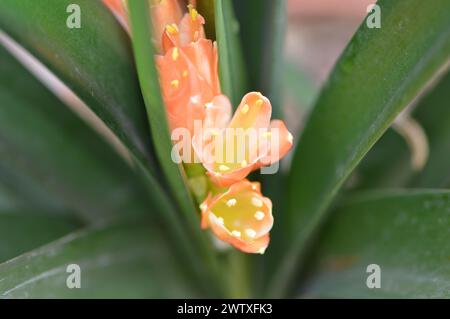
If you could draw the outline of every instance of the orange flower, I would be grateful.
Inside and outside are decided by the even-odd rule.
[[[213,99],[215,95],[220,94],[219,80],[217,73],[218,58],[216,46],[210,41],[205,39],[200,39],[199,41],[189,44],[183,50],[177,47],[173,47],[163,56],[159,56],[155,59],[160,76],[160,81],[164,100],[171,130],[178,128],[187,128],[192,135],[194,131],[194,120],[202,121],[205,116],[205,105]]]
[[[243,179],[251,172],[263,166],[268,166],[278,161],[285,156],[292,146],[293,142],[292,136],[282,121],[278,120],[270,121],[272,108],[269,100],[255,91],[244,96],[241,103],[233,117],[225,128],[222,121],[220,125],[211,126],[204,128],[202,134],[193,137],[193,149],[215,184],[222,187],[226,187]],[[223,95],[220,100],[216,99],[206,107],[206,124],[211,116],[222,118],[229,118],[230,101]]]
[[[178,0],[151,0],[151,10],[156,48],[165,55],[156,56],[156,62],[160,77],[162,91],[171,130],[178,128],[187,128],[193,134],[194,120],[203,120],[205,115],[204,106],[220,93],[220,85],[218,75],[218,56],[216,44],[209,40],[205,39],[205,34],[203,26],[205,22],[203,17],[198,13],[191,3],[188,7],[188,13],[183,14]],[[124,25],[128,29],[128,22],[126,22],[126,0],[102,0],[121,21],[125,21]]]
[[[183,47],[191,43],[196,42],[201,39],[205,39],[205,33],[204,28],[205,20],[197,11],[192,5],[188,5],[189,13],[185,14],[182,19],[178,23],[166,24],[165,29],[162,35],[162,44],[164,52],[165,52],[175,46]]]
[[[200,206],[202,213],[202,228],[206,228],[210,227],[214,234],[221,240],[229,244],[246,253],[264,253],[269,243],[269,232],[273,226],[272,205],[270,199],[261,195],[259,183],[243,180],[233,185],[224,193],[214,196],[210,195]]]

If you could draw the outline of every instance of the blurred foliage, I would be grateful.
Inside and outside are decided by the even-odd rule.
[[[222,89],[236,106],[247,89],[260,91],[271,98],[275,117],[292,116],[284,108],[283,94],[287,94],[302,116],[308,116],[289,169],[274,176],[262,177],[263,192],[273,198],[275,222],[269,250],[263,257],[215,249],[205,233],[200,231],[198,214],[185,183],[184,170],[170,161],[170,139],[152,58],[151,32],[146,1],[133,1],[130,7],[133,43],[100,1],[78,0],[83,12],[83,27],[76,31],[61,26],[67,16],[66,10],[69,0],[1,0],[0,5],[0,28],[37,58],[71,88],[123,143],[132,158],[128,164],[91,128],[67,108],[1,47],[0,56],[0,263],[0,296],[9,298],[206,297],[256,296],[263,297],[448,297],[450,243],[448,239],[450,202],[449,187],[450,115],[448,107],[450,76],[446,75],[422,97],[421,92],[445,66],[450,56],[450,1],[377,1],[382,11],[382,29],[369,29],[363,22],[342,54],[326,84],[319,93],[293,61],[284,61],[282,51],[286,17],[285,0],[198,0],[199,9],[208,19],[207,32],[218,40]],[[410,170],[410,153],[403,139],[389,128],[396,116],[414,101],[418,103],[411,116],[423,127],[429,141],[430,155],[425,168],[418,173]],[[367,264],[378,263],[383,270],[382,289],[370,291],[365,284]],[[66,289],[67,265],[78,263],[83,269],[82,289]],[[392,186],[406,188],[401,191],[389,191]]]

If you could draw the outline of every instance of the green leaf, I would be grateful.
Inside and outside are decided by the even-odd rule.
[[[450,100],[450,71],[431,92],[420,102],[413,115],[422,126],[428,138],[430,151],[428,161],[424,169],[412,179],[410,186],[418,187],[441,187],[450,188],[450,172],[448,168],[450,159],[450,109],[448,103]]]
[[[71,29],[66,26],[66,21],[71,14],[66,12],[67,7],[75,2],[70,0],[43,0],[39,1],[17,0],[2,0],[0,4],[0,28],[11,36],[41,61],[81,98],[127,146],[135,157],[144,162],[150,161],[149,168],[153,170],[151,144],[150,144],[148,124],[146,120],[145,110],[136,75],[128,36],[100,1],[80,0],[75,1],[81,10],[81,29]]]
[[[199,295],[194,282],[190,281],[183,269],[183,263],[171,252],[172,248],[165,239],[159,225],[152,221],[135,220],[137,221],[122,221],[115,224],[92,227],[69,235],[55,242],[0,265],[0,297],[7,298],[153,298],[194,297]],[[80,289],[69,289],[66,284],[69,274],[66,268],[73,263],[80,266],[81,274]]]
[[[170,187],[173,195],[182,211],[188,228],[193,236],[196,243],[207,264],[210,271],[217,272],[218,270],[212,246],[205,234],[200,227],[200,220],[199,215],[188,189],[186,178],[182,165],[174,163],[171,157],[171,153],[173,145],[169,133],[169,128],[164,104],[162,100],[158,75],[153,58],[155,53],[153,49],[150,18],[147,13],[149,12],[148,3],[144,1],[134,1],[129,3],[130,19],[133,32],[133,43],[137,64],[139,77],[152,131],[157,155]]]
[[[286,13],[286,0],[248,0],[244,1],[238,0],[233,1],[236,14],[240,27],[242,51],[244,55],[246,65],[249,78],[249,89],[253,91],[259,91],[270,99],[273,106],[273,116],[276,118],[283,118],[282,105],[282,90],[284,82],[283,73],[283,60],[284,38],[287,20]]]
[[[429,92],[419,101],[411,115],[414,120],[422,127],[428,141],[429,153],[427,163],[423,169],[416,172],[412,169],[411,160],[412,155],[404,140],[392,130],[379,141],[359,166],[357,172],[358,183],[354,186],[360,189],[387,187],[422,187],[445,188],[450,187],[450,173],[448,169],[448,162],[450,158],[450,116],[450,109],[448,103],[450,96],[448,89],[450,82],[450,72],[447,72]]]
[[[81,226],[80,222],[73,218],[65,216],[56,216],[61,214],[37,211],[33,208],[15,208],[17,209],[3,210],[0,211],[0,263],[61,237]]]
[[[314,271],[310,274],[309,283],[299,292],[309,297],[354,298],[450,298],[450,244],[448,237],[450,226],[450,191],[416,191],[392,192],[369,193],[351,198],[338,207],[333,216],[325,228],[319,245],[314,248],[315,256]],[[367,277],[371,274],[366,271],[369,264],[378,264],[381,271],[381,289],[369,289],[366,284]]]
[[[405,1],[386,1],[378,1],[382,14],[382,27],[378,29],[370,29],[363,23],[340,58],[329,80],[320,95],[295,153],[289,181],[289,190],[287,194],[287,207],[286,239],[287,250],[269,288],[271,295],[277,296],[281,295],[290,282],[290,278],[302,254],[326,216],[327,208],[345,180],[368,151],[387,129],[399,112],[409,104],[450,56],[450,2],[442,0],[424,2],[419,0]]]
[[[142,164],[136,163],[139,175],[132,171],[116,152],[85,124],[73,114],[42,85],[22,68],[4,49],[0,48],[0,98],[2,102],[0,109],[0,181],[24,203],[31,206],[77,216],[86,222],[96,222],[121,216],[130,216],[152,214],[164,222],[172,239],[178,242],[179,253],[188,260],[188,268],[192,268],[200,274],[206,266],[197,256],[197,248],[186,235],[185,227],[175,214],[174,207],[166,194],[154,178]]]
[[[159,207],[166,207],[164,201],[165,195],[153,179],[152,192],[148,193],[140,179],[110,146],[48,91],[44,86],[33,77],[10,55],[0,46],[0,99],[2,103],[0,107],[0,183],[18,197],[21,202],[33,207],[50,208],[68,214],[74,213],[87,222],[121,215],[142,214],[157,203]]]
[[[317,96],[319,90],[309,77],[304,70],[303,70],[292,61],[286,61],[283,67],[284,72],[284,76],[283,83],[285,84],[285,88],[284,92],[292,101],[296,107],[300,118],[305,118],[306,116],[311,110],[313,106],[313,103]]]
[[[353,174],[354,183],[350,185],[351,189],[360,190],[383,188],[396,188],[405,186],[413,173],[411,162],[411,152],[407,144],[405,139],[391,127],[377,142],[359,165]]]
[[[171,155],[173,144],[170,137],[167,116],[161,94],[158,74],[153,60],[155,53],[151,39],[152,37],[148,15],[149,9],[146,1],[135,1],[129,3],[130,17],[133,34],[133,42],[139,77],[148,115],[148,121],[150,122],[153,135],[153,140],[159,160],[173,194],[184,213],[186,218],[198,229],[199,219],[187,186],[182,165],[177,164],[171,159]]]
[[[218,45],[219,59],[219,68],[221,87],[224,94],[228,96],[233,106],[237,107],[247,90],[247,81],[244,64],[242,51],[239,38],[240,27],[235,17],[234,13],[232,0],[215,0],[215,13],[216,35],[216,40]]]

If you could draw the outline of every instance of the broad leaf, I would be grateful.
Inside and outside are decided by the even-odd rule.
[[[363,157],[390,125],[398,113],[409,104],[436,72],[448,60],[450,53],[450,2],[442,0],[424,2],[419,0],[405,1],[386,1],[376,3],[381,7],[382,17],[382,25],[381,29],[369,28],[363,23],[340,58],[329,80],[320,95],[295,153],[289,181],[289,190],[287,194],[286,253],[273,279],[269,289],[272,295],[279,296],[289,283],[291,275],[298,264],[298,257],[302,254],[318,228],[324,219],[327,208],[345,180]]]
[[[189,282],[180,260],[173,255],[171,246],[166,242],[161,230],[155,222],[145,222],[141,221],[127,222],[123,221],[117,224],[92,227],[69,235],[55,242],[0,265],[0,297],[7,298],[149,298],[188,297],[199,296],[195,283]],[[69,289],[67,284],[76,283],[74,270],[67,266],[77,264],[81,269],[80,288]]]
[[[33,208],[17,208],[13,209],[0,211],[0,263],[61,237],[81,226],[81,223],[75,219],[67,216],[56,216],[61,214],[41,212]]]
[[[215,0],[215,15],[216,37],[219,54],[219,69],[222,92],[229,97],[232,104],[235,108],[239,104],[243,96],[247,91],[247,76],[245,72],[242,50],[240,45],[239,36],[240,27],[235,17],[232,0]]]
[[[358,189],[379,187],[403,187],[407,186],[420,187],[446,188],[450,187],[450,172],[447,167],[450,156],[450,110],[448,103],[450,96],[448,88],[450,84],[450,72],[447,72],[431,90],[419,101],[411,115],[414,120],[422,127],[429,145],[429,151],[427,163],[423,169],[415,172],[412,168],[411,161],[412,155],[405,142],[398,134],[391,132],[382,137],[361,164],[356,172],[357,183],[354,184]]]
[[[26,204],[32,207],[51,207],[63,212],[73,212],[86,221],[94,221],[119,215],[140,214],[148,211],[148,207],[163,206],[165,195],[153,179],[153,191],[148,193],[140,180],[126,163],[94,132],[57,99],[2,48],[0,48],[0,99],[2,103],[0,107],[0,181]]]
[[[42,0],[38,1],[20,0],[1,0],[0,5],[0,28],[10,35],[27,49],[48,67],[84,101],[124,143],[139,160],[152,161],[152,153],[144,106],[135,71],[128,36],[100,1],[84,0],[75,1],[69,0]],[[74,19],[74,13],[67,8],[72,4],[77,4],[80,9],[81,28],[69,28],[65,21]]]
[[[320,243],[314,250],[316,257],[313,271],[310,275],[309,281],[299,293],[304,296],[313,297],[358,298],[450,298],[450,244],[448,235],[450,230],[450,191],[408,191],[396,193],[392,192],[372,193],[357,196],[340,205],[325,228]],[[367,267],[372,264],[380,266],[380,288],[369,289],[366,282],[375,283],[375,278],[368,278],[374,271],[367,272]]]

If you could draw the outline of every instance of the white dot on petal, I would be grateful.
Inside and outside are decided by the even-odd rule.
[[[290,143],[293,143],[293,135],[290,133],[289,132],[287,138]]]
[[[231,232],[232,236],[237,237],[241,237],[241,232],[236,230],[234,230]]]
[[[256,197],[252,197],[251,201],[252,205],[256,206],[257,207],[262,207],[263,205],[263,204],[262,200]]]
[[[261,221],[263,218],[264,220],[265,214],[265,213],[261,211],[257,211],[254,215],[255,219],[258,219],[256,220]]]
[[[232,198],[228,200],[226,204],[228,207],[232,207],[236,205],[237,201],[235,198]]]
[[[251,238],[255,238],[256,236],[256,231],[250,228],[249,228],[245,230],[246,235]]]

